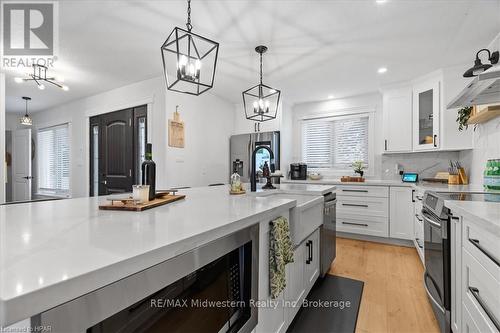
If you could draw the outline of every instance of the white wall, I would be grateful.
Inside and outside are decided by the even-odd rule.
[[[5,128],[6,128],[5,124],[6,120],[5,115],[5,74],[0,72],[0,185],[1,183],[0,190],[0,203],[5,203],[5,190],[6,174],[5,151]]]
[[[67,122],[71,124],[71,188],[73,197],[87,196],[89,189],[88,181],[89,173],[89,117],[99,114],[120,110],[125,108],[147,104],[148,108],[148,141],[153,144],[153,158],[157,165],[157,188],[164,189],[174,186],[199,186],[214,182],[227,182],[228,172],[228,144],[233,122],[233,105],[208,93],[197,97],[174,93],[166,91],[163,78],[159,77],[139,82],[43,111],[32,114],[35,129]],[[186,122],[186,149],[181,149],[167,147],[168,119],[175,110],[175,105],[180,105],[181,118]]]
[[[374,111],[374,128],[373,139],[372,145],[374,160],[374,168],[370,168],[368,176],[380,176],[381,172],[382,136],[382,94],[378,93],[365,94],[346,98],[314,102],[302,103],[294,105],[292,109],[293,116],[292,133],[292,137],[293,147],[291,157],[291,161],[296,162],[301,161],[301,154],[300,150],[301,142],[301,130],[300,121],[303,117],[329,115],[337,115],[346,114],[353,111],[365,109]]]

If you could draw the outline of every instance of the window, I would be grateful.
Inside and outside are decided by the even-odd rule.
[[[41,129],[38,132],[38,147],[37,151],[38,173],[38,189],[41,194],[68,196],[70,188],[70,166],[69,159],[70,155],[69,142],[69,124],[55,126]]]
[[[311,168],[324,168],[344,170],[351,169],[351,164],[355,161],[363,161],[367,167],[369,163],[369,115],[363,114],[354,116],[343,116],[311,120],[304,120],[302,124],[302,154],[303,160]]]

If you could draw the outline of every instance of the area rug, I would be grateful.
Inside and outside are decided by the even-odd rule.
[[[355,332],[358,315],[360,306],[364,283],[360,281],[332,275],[326,275],[324,279],[319,279],[312,289],[305,301],[308,306],[303,306],[291,324],[287,332],[292,333],[308,333],[312,332],[337,333],[344,333]]]

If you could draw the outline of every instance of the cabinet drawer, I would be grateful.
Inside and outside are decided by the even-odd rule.
[[[462,254],[463,267],[462,276],[462,298],[474,321],[480,328],[484,326],[494,328],[486,331],[495,331],[495,326],[500,332],[500,283],[464,248]]]
[[[481,328],[477,325],[467,307],[463,303],[462,308],[462,325],[461,332],[472,333],[476,333],[495,332],[490,330],[488,326],[484,326],[484,322],[481,321],[482,318],[480,318],[480,322],[482,322],[483,324]]]
[[[493,234],[476,225],[467,218],[463,218],[463,236],[462,243],[464,248],[477,259],[480,264],[492,275],[494,276],[497,281],[500,281],[500,237]]]
[[[389,217],[388,198],[368,197],[342,196],[337,198],[337,216],[342,216],[348,214],[359,216],[380,217]]]
[[[358,185],[360,186],[352,185],[354,186],[348,185],[337,185],[337,197],[342,196],[346,196],[369,197],[383,197],[388,198],[389,194],[389,190],[388,187],[380,186]]]
[[[345,232],[359,234],[369,235],[383,237],[388,237],[389,231],[388,219],[384,217],[360,218],[349,216],[341,216],[337,215],[337,231],[341,232]]]

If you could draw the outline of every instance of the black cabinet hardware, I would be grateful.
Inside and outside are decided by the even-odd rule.
[[[387,140],[383,140],[385,141],[384,146],[385,151],[387,151]]]
[[[416,219],[420,222],[423,222],[423,219],[420,218],[418,214],[415,214]]]
[[[369,206],[365,204],[356,204],[342,203],[342,206],[348,206],[357,207],[361,207],[368,208]]]
[[[470,242],[478,249],[490,259],[499,267],[500,267],[500,260],[499,260],[492,254],[490,252],[480,245],[480,241],[477,239],[473,239],[469,238],[469,242]]]
[[[434,135],[433,144],[434,147],[437,147],[437,135]]]
[[[342,224],[351,225],[361,226],[368,227],[368,224],[357,223],[351,222],[342,222]]]
[[[343,192],[357,192],[364,193],[368,193],[368,190],[362,190],[346,189],[342,189]]]
[[[500,324],[489,308],[481,297],[479,293],[479,289],[471,286],[467,287],[471,293],[484,311],[488,317],[498,330],[500,331]]]

